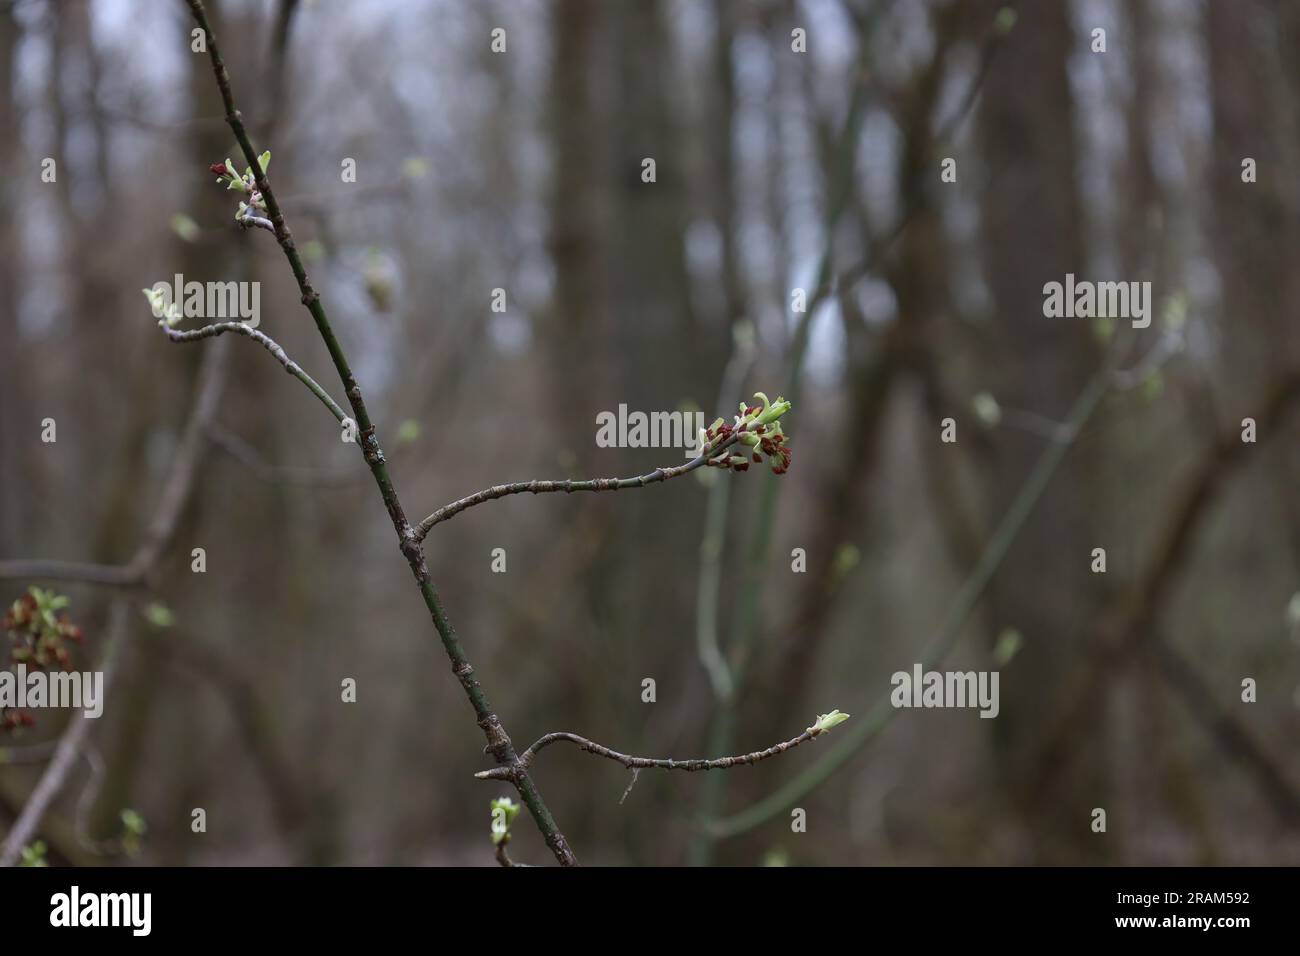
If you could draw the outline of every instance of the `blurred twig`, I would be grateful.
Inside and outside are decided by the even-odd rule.
[[[905,207],[893,225],[868,244],[868,253],[858,265],[837,274],[833,268],[834,229],[848,201],[857,140],[865,103],[865,64],[867,36],[859,37],[863,62],[837,152],[839,173],[828,209],[825,246],[814,291],[798,323],[792,341],[786,395],[793,401],[798,399],[804,358],[815,313],[820,305],[833,293],[838,295],[869,274],[925,204],[924,192],[915,181],[905,196]],[[759,602],[770,549],[776,502],[776,483],[766,482],[758,507],[739,606],[742,610],[733,630],[730,651],[734,661],[732,673],[738,686],[756,638]],[[997,21],[986,29],[976,73],[953,114],[938,127],[938,132],[918,154],[922,166],[936,146],[952,135],[974,106],[1005,31]],[[705,825],[697,837],[698,845],[693,854],[698,863],[707,860],[712,841],[732,834],[724,825],[708,823],[722,807],[721,794],[714,794],[711,806],[702,806]],[[714,743],[728,750],[734,717],[730,706],[720,709],[714,732]],[[940,64],[944,49],[936,49],[934,65]],[[863,733],[864,723],[854,728],[855,735]],[[844,750],[843,742],[836,752]]]
[[[205,432],[215,415],[225,386],[230,352],[223,341],[206,350],[200,369],[195,401],[151,520],[133,557],[121,570],[125,583],[145,582],[152,573],[175,532],[182,512],[193,492],[200,458],[206,443]],[[0,852],[0,865],[13,865],[22,849],[38,829],[50,804],[58,795],[90,729],[90,722],[81,714],[73,717],[57,747],[56,752]],[[118,596],[111,604],[104,669],[105,694],[110,684],[110,667],[121,642],[126,639],[125,628],[132,601],[128,596]]]
[[[964,624],[1077,437],[1109,388],[1116,361],[1116,353],[1111,351],[1075,401],[1066,420],[1069,438],[1049,443],[1009,507],[976,564],[953,599],[935,638],[921,655],[923,669],[939,665],[960,638]],[[897,712],[887,694],[876,700],[865,717],[849,730],[830,753],[781,788],[734,815],[704,824],[719,838],[734,836],[758,826],[822,783],[888,726]]]
[[[54,754],[0,848],[0,867],[10,867],[17,863],[24,849],[39,831],[46,812],[65,787],[69,775],[76,763],[93,725],[93,720],[79,711],[72,716],[57,745]],[[131,604],[129,597],[119,596],[112,602],[103,658],[100,665],[103,675],[103,693],[107,694],[111,688],[120,646],[126,640],[126,626]]]
[[[721,557],[725,542],[726,524],[729,511],[731,481],[716,481],[709,490],[703,536],[700,545],[700,569],[696,611],[697,653],[708,676],[716,698],[724,702],[731,697],[733,685],[729,666],[720,648],[717,626],[721,579]],[[746,322],[733,326],[733,351],[724,370],[716,406],[726,408],[739,401],[744,379],[753,364],[756,354],[753,326]]]
[[[1112,636],[1101,647],[1097,660],[1065,695],[1067,702],[1060,719],[1045,733],[1039,759],[1052,762],[1067,753],[1068,728],[1081,711],[1094,701],[1101,683],[1113,674],[1113,670],[1146,644],[1166,684],[1193,710],[1207,706],[1208,699],[1191,695],[1200,678],[1174,647],[1158,638],[1158,618],[1191,554],[1191,546],[1228,474],[1249,459],[1247,454],[1261,445],[1243,442],[1235,429],[1221,434],[1206,451],[1181,497],[1170,510],[1161,539],[1146,569],[1118,607],[1110,612],[1113,623],[1102,628]],[[1251,738],[1226,711],[1213,718],[1203,715],[1202,725],[1212,730],[1212,739],[1254,773],[1280,816],[1290,822],[1300,820],[1300,794],[1262,749],[1249,743]],[[1258,437],[1263,441],[1277,435],[1300,400],[1300,369],[1282,375],[1254,405]]]
[[[234,432],[214,422],[208,432],[212,442],[245,467],[256,477],[262,481],[300,486],[330,488],[358,487],[364,482],[366,474],[355,469],[329,470],[307,466],[279,465],[269,462],[250,444]]]

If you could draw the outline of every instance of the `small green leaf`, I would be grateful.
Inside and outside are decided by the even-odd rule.
[[[419,421],[412,419],[406,419],[399,424],[396,436],[396,440],[398,445],[408,444],[417,440],[420,436],[422,429]]]
[[[832,565],[832,578],[837,581],[854,568],[861,561],[861,551],[853,542],[844,542],[837,548]]]
[[[759,391],[755,396],[762,399],[764,406],[762,410],[757,416],[755,420],[758,424],[768,425],[776,422],[787,412],[791,409],[792,403],[780,396],[774,401],[769,404],[766,396]]]
[[[1185,324],[1188,310],[1188,297],[1183,291],[1177,291],[1170,295],[1165,303],[1162,316],[1163,323],[1166,328],[1172,330],[1178,330]]]
[[[492,800],[490,805],[492,817],[491,829],[493,844],[499,844],[508,840],[510,827],[520,810],[520,806],[508,797],[501,797]]]
[[[825,732],[843,722],[847,720],[851,715],[841,712],[836,709],[828,713],[820,715],[815,723],[811,726],[807,728],[807,732],[815,736]]]
[[[262,172],[264,173],[268,170],[271,157],[271,153],[270,150],[266,150],[258,157],[258,162]]]
[[[979,392],[972,398],[972,406],[976,416],[983,425],[990,428],[995,426],[1000,422],[1001,414],[1000,406],[995,397],[987,392]]]
[[[144,616],[149,623],[158,628],[163,629],[173,627],[176,618],[167,606],[158,602],[152,602],[143,609]]]
[[[124,808],[120,814],[120,818],[127,832],[139,836],[144,834],[147,828],[144,818],[136,811],[130,808]]]
[[[39,840],[22,849],[20,867],[46,867],[49,863],[45,860],[47,849],[46,844]]]
[[[1023,646],[1023,638],[1020,632],[1012,628],[1006,628],[998,636],[993,651],[993,657],[999,666],[1005,666],[1013,659]]]
[[[197,223],[190,217],[182,213],[176,213],[171,219],[170,224],[174,233],[186,242],[195,242],[198,238],[201,231]]]

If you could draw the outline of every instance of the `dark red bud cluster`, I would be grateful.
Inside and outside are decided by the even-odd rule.
[[[209,166],[210,172],[217,175],[233,175],[228,169],[223,161],[222,163],[216,163]]]
[[[760,440],[760,447],[764,454],[768,455],[772,462],[772,469],[774,474],[781,475],[788,471],[792,458],[792,451],[788,446],[789,436],[781,435],[776,438],[765,437]]]
[[[11,709],[4,712],[3,717],[0,717],[0,729],[8,731],[30,727],[35,724],[34,718],[26,711]]]
[[[36,596],[30,592],[15,600],[0,620],[0,632],[4,632],[10,640],[10,663],[43,669],[49,667],[66,669],[73,663],[67,645],[67,641],[84,642],[84,631],[61,613],[52,619],[50,612],[43,612]],[[11,730],[21,726],[30,726],[33,720],[29,714],[15,710],[7,710],[0,719],[0,730]]]
[[[35,598],[29,593],[23,595],[13,603],[3,619],[0,619],[0,628],[7,631],[27,628],[33,619],[38,606]]]
[[[724,422],[715,429],[710,427],[705,430],[706,437],[711,444],[716,438],[720,438],[725,441],[731,437],[735,430],[733,425]]]

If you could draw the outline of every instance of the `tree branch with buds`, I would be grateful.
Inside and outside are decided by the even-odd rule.
[[[789,402],[779,397],[774,404],[761,391],[755,395],[763,404],[752,406],[741,405],[741,412],[730,425],[720,418],[699,435],[701,454],[681,466],[659,468],[637,477],[578,480],[534,480],[493,486],[443,506],[418,523],[414,530],[416,540],[421,542],[433,527],[476,505],[514,494],[568,493],[585,491],[600,492],[642,487],[685,475],[703,466],[716,467],[742,472],[748,470],[751,462],[760,463],[766,455],[775,474],[784,474],[790,463],[789,436],[782,433],[779,420],[791,407]],[[724,454],[737,445],[759,450],[746,455]]]
[[[821,716],[800,735],[763,750],[740,755],[710,759],[702,758],[685,759],[640,757],[620,753],[576,734],[565,732],[553,732],[542,737],[519,756],[518,768],[526,771],[539,751],[554,743],[565,742],[576,744],[583,751],[618,762],[629,769],[637,770],[655,768],[691,772],[730,768],[743,765],[751,765],[781,754],[821,735],[848,719],[850,715],[834,710]],[[512,768],[500,766],[474,774],[479,779],[511,779]]]
[[[798,737],[763,751],[709,761],[641,758],[617,753],[576,735],[552,733],[519,755],[479,683],[454,628],[448,620],[430,576],[422,544],[431,527],[477,504],[512,494],[617,490],[662,482],[707,466],[742,472],[766,458],[775,474],[785,474],[792,456],[779,421],[792,405],[779,396],[775,402],[756,392],[759,404],[743,405],[731,424],[720,418],[699,435],[700,454],[690,462],[632,478],[577,481],[534,481],[494,486],[439,509],[412,528],[392,482],[378,436],[345,353],[332,328],[318,292],[313,288],[267,177],[270,151],[257,155],[234,100],[229,77],[201,0],[186,0],[195,19],[207,37],[207,48],[227,119],[248,166],[241,176],[230,160],[209,167],[227,189],[243,194],[235,220],[240,226],[262,228],[274,234],[296,279],[304,306],[308,309],[340,378],[357,428],[357,442],[391,519],[401,551],[411,569],[452,668],[474,710],[497,768],[478,776],[508,780],[517,791],[560,865],[577,865],[577,860],[528,773],[528,765],[539,750],[557,740],[568,740],[590,752],[631,766],[691,770],[718,769],[767,759],[817,736],[848,716],[833,710]],[[231,332],[255,339],[318,397],[339,421],[347,418],[337,403],[270,338],[241,322],[219,323],[183,333],[172,328],[180,316],[173,312],[160,315],[160,324],[171,341],[190,342]],[[502,865],[512,865],[505,851],[509,822],[520,809],[505,797],[494,802],[494,839]],[[162,305],[146,290],[157,315]]]
[[[159,325],[170,340],[179,343],[195,342],[227,333],[242,335],[252,339],[263,347],[292,375],[304,384],[328,409],[339,422],[349,421],[348,416],[321,385],[297,363],[290,358],[282,347],[268,336],[244,322],[228,322],[216,323],[193,330],[179,331],[172,327],[175,319],[171,317],[160,318]],[[144,289],[145,294],[158,311],[154,290]]]

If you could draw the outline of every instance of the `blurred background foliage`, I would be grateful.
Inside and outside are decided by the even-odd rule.
[[[212,0],[211,13],[254,141],[275,151],[274,186],[362,384],[412,518],[497,481],[634,474],[681,460],[675,451],[597,448],[595,415],[609,409],[726,411],[757,387],[775,396],[801,368],[791,473],[703,474],[618,496],[516,496],[463,513],[427,539],[432,574],[494,704],[520,747],[549,730],[571,730],[627,753],[690,758],[759,749],[792,736],[832,707],[866,717],[930,644],[1045,448],[1069,437],[1067,455],[961,626],[945,667],[1002,670],[1000,716],[903,710],[812,791],[727,839],[711,839],[698,820],[738,813],[819,764],[854,723],[778,759],[719,775],[646,773],[621,805],[627,772],[568,747],[546,751],[537,782],[582,861],[600,864],[1298,863],[1300,647],[1292,597],[1300,586],[1300,427],[1284,401],[1265,425],[1265,406],[1300,369],[1300,5],[1279,0],[1036,0],[1032,3],[839,0]],[[311,396],[254,346],[238,340],[193,499],[138,609],[91,752],[42,832],[50,860],[124,862],[91,850],[120,831],[124,807],[148,823],[135,860],[150,863],[491,863],[489,761],[358,458]],[[239,232],[207,166],[235,154],[205,56],[191,53],[187,10],[171,0],[5,0],[0,13],[0,557],[125,562],[139,544],[188,416],[204,346],[172,346],[160,335],[138,290],[161,279],[261,281],[262,328],[341,399],[343,395],[271,236]],[[1152,282],[1156,320],[1148,330],[1042,316],[1042,285],[1065,277]],[[1058,428],[1107,357],[1142,370],[1140,387],[1108,388],[1077,435]],[[103,589],[67,583],[92,667],[109,605]],[[40,772],[28,764],[0,768],[0,826],[8,827]],[[810,312],[804,353],[790,290],[815,290],[824,255],[841,283]],[[543,842],[524,819],[512,827],[515,860],[545,862]],[[15,747],[55,738],[63,716],[46,713]],[[1243,417],[1261,418],[1259,443],[1239,445]],[[1090,832],[1092,807],[1108,809],[1107,835]],[[807,810],[807,833],[791,833],[789,807]],[[357,679],[357,703],[339,703],[342,678]],[[1242,678],[1258,680],[1258,703],[1241,703]],[[191,548],[206,549],[207,573],[190,573]],[[190,832],[192,808],[207,810],[207,834]],[[57,420],[57,443],[40,442],[41,419]],[[945,417],[957,421],[957,443],[938,441]],[[1107,549],[1107,573],[1089,571],[1095,547]],[[6,605],[33,582],[4,580]],[[40,181],[43,158],[57,160],[57,183]]]

